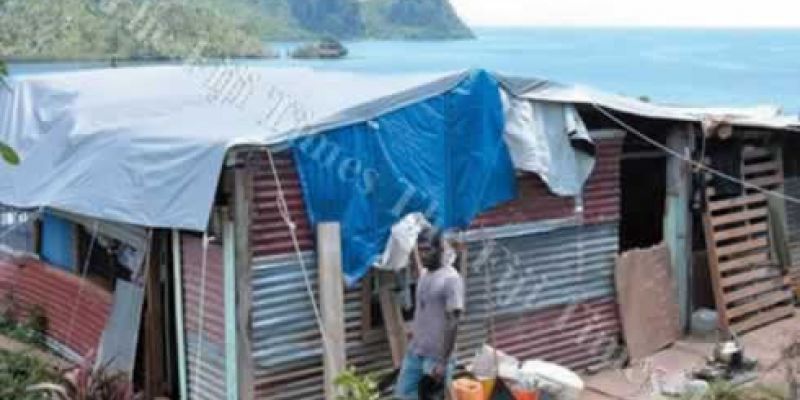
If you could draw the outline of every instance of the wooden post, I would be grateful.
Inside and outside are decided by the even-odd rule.
[[[253,177],[248,163],[242,168],[237,168],[234,173],[234,202],[233,209],[235,245],[236,307],[236,331],[239,398],[244,399],[254,399],[254,368],[252,342],[252,256],[250,241],[251,218],[253,199]]]
[[[225,370],[227,393],[227,400],[238,400],[240,382],[238,376],[240,368],[238,364],[239,356],[238,346],[239,342],[238,333],[238,317],[236,300],[237,296],[236,289],[237,284],[236,279],[235,236],[233,223],[226,214],[223,220],[223,258],[224,316],[225,344]]]
[[[668,156],[667,161],[666,203],[664,221],[664,239],[669,247],[673,272],[676,284],[681,326],[683,330],[689,329],[693,292],[691,288],[691,260],[692,248],[691,241],[692,237],[691,232],[692,217],[690,212],[691,190],[691,166],[684,159],[674,156]],[[684,157],[690,157],[694,141],[694,131],[692,125],[683,125],[672,130],[667,136],[667,145],[670,149]]]
[[[317,250],[319,270],[319,289],[321,316],[325,334],[323,359],[325,400],[333,400],[338,393],[334,382],[337,376],[345,370],[346,362],[344,291],[342,272],[341,240],[340,227],[338,223],[322,223],[317,225]]]
[[[407,338],[400,306],[395,299],[393,291],[395,280],[394,274],[388,272],[381,272],[379,275],[379,299],[385,327],[387,332],[389,342],[392,355],[393,364],[396,369],[401,366],[407,347]]]
[[[161,288],[161,259],[160,255],[164,248],[162,240],[163,236],[161,232],[155,232],[151,237],[149,265],[145,266],[147,268],[145,294],[146,292],[145,337],[145,398],[150,399],[163,395],[165,371],[164,358],[164,338],[162,308],[164,303]]]
[[[187,357],[185,339],[184,322],[183,291],[181,237],[178,230],[171,231],[172,245],[173,286],[176,338],[176,348],[178,368],[178,383],[180,399],[188,399],[187,374]]]

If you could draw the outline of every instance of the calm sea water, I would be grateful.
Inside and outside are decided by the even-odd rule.
[[[290,60],[240,61],[244,63],[275,66],[302,65],[325,69],[388,73],[445,71],[473,67],[480,67],[507,73],[589,85],[612,92],[634,96],[648,96],[657,101],[695,105],[740,105],[771,104],[783,106],[787,112],[798,112],[800,108],[800,30],[769,30],[573,29],[483,28],[477,30],[478,40],[445,42],[414,42],[370,41],[347,43],[352,53],[348,59],[334,61],[300,61]],[[11,67],[12,74],[25,74],[59,70],[108,66],[103,63],[68,63],[64,64],[18,64]],[[283,44],[275,47],[283,49],[289,45]]]

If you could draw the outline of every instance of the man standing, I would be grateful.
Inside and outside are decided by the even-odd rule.
[[[464,309],[464,283],[462,278],[453,266],[455,259],[452,252],[440,236],[436,236],[431,242],[431,250],[423,265],[423,269],[417,283],[415,308],[410,341],[395,388],[395,398],[403,400],[415,400],[420,398],[420,383],[433,382],[445,388],[451,379],[455,363],[452,357],[456,339],[459,319]]]

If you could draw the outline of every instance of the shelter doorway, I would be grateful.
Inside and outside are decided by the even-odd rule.
[[[621,189],[620,222],[620,252],[626,251],[637,248],[647,248],[662,243],[666,193],[666,182],[667,162],[665,153],[629,135],[626,139],[621,165],[620,185]]]

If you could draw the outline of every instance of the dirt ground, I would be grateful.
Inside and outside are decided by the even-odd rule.
[[[667,380],[681,375],[695,367],[701,366],[712,353],[714,345],[714,341],[689,337],[679,341],[672,346],[652,356],[641,365],[622,370],[607,370],[592,376],[585,377],[586,388],[580,400],[632,400],[660,398],[652,393],[647,371],[662,370]],[[781,351],[800,336],[800,314],[796,314],[793,318],[787,319],[748,333],[741,338],[747,357],[758,360],[757,371],[759,375],[758,382],[768,385],[780,385],[785,382],[782,368],[769,369],[780,359]]]

